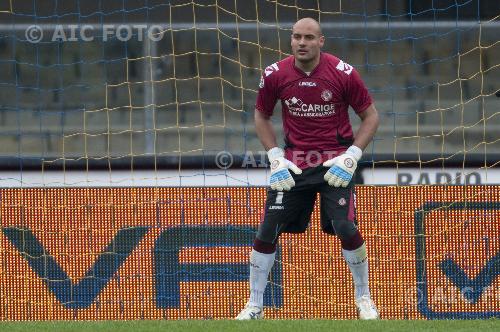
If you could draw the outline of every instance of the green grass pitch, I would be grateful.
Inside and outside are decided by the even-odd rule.
[[[252,321],[216,320],[209,321],[197,320],[173,321],[115,321],[93,322],[69,321],[47,322],[8,322],[0,323],[0,331],[81,331],[98,332],[115,331],[126,332],[167,331],[171,332],[176,331],[204,332],[215,331],[238,331],[277,332],[283,331],[290,332],[299,332],[340,331],[344,332],[353,331],[359,331],[363,332],[374,331],[451,331],[455,332],[462,331],[500,331],[500,319],[491,319],[489,320],[435,320],[431,321],[399,320],[364,321],[348,320],[274,320]]]

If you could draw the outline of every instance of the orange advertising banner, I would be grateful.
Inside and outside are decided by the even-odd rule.
[[[43,188],[1,189],[0,278],[0,316],[2,320],[121,320],[144,319],[228,319],[236,316],[248,299],[248,259],[265,200],[265,188],[215,188]],[[390,187],[357,186],[357,220],[368,247],[371,293],[383,319],[481,318],[500,317],[500,186],[424,186]],[[342,256],[339,240],[320,231],[318,206],[312,214],[310,226],[304,234],[285,234],[281,236],[275,263],[264,297],[265,317],[279,319],[356,319],[351,276]]]

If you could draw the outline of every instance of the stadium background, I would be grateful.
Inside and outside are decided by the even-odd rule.
[[[371,262],[371,289],[383,318],[487,318],[500,316],[499,170],[500,150],[499,130],[500,44],[498,39],[500,9],[497,1],[45,1],[0,1],[0,145],[1,281],[0,316],[3,320],[232,318],[247,301],[248,253],[261,213],[268,174],[262,149],[253,129],[252,116],[259,76],[265,67],[289,54],[290,27],[297,18],[311,16],[321,21],[326,39],[325,51],[334,53],[360,70],[381,114],[381,126],[373,143],[366,149],[357,180],[358,220],[367,240]],[[301,236],[283,236],[266,298],[266,316],[274,318],[356,318],[351,282],[337,242],[319,231],[317,210],[307,232]],[[158,42],[139,33],[134,26],[160,26]],[[35,25],[44,36],[35,42],[27,32]],[[104,26],[115,32],[121,24],[125,26],[118,35],[104,35]],[[91,41],[81,37],[82,26],[87,26]],[[281,123],[277,106],[276,128]]]

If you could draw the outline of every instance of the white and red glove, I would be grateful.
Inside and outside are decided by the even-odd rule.
[[[292,162],[284,158],[284,152],[281,148],[275,147],[267,152],[271,167],[270,185],[272,190],[284,191],[282,190],[289,191],[294,185],[295,187],[295,182],[289,170],[290,169],[296,174],[301,174],[302,170]]]
[[[339,187],[347,187],[357,167],[357,163],[362,155],[362,150],[356,146],[352,145],[342,154],[334,158],[328,160],[323,163],[323,166],[330,167],[324,176],[324,180],[327,181],[330,186]]]

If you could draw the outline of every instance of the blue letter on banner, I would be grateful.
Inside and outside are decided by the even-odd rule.
[[[43,246],[34,235],[30,229],[10,227],[2,229],[3,233],[11,242],[21,254],[33,270],[46,284],[63,306],[67,308],[74,308],[76,309],[89,307],[123,263],[147,232],[148,227],[133,227],[119,230],[113,240],[106,248],[103,253],[99,254],[95,262],[86,273],[79,283],[74,284],[66,273],[55,260],[53,256],[46,252]]]
[[[165,230],[156,241],[153,254],[156,288],[156,303],[158,308],[178,308],[180,304],[180,282],[190,282],[203,281],[207,282],[242,281],[248,282],[249,274],[248,262],[238,264],[230,263],[208,263],[204,264],[196,263],[189,263],[179,264],[179,251],[183,248],[206,246],[225,246],[230,247],[251,246],[255,236],[255,230],[253,226],[242,227],[224,226],[194,226],[178,226]],[[278,307],[282,306],[283,302],[281,264],[275,264],[272,276],[273,282],[269,283],[264,294],[264,305]],[[279,248],[276,254],[276,260],[281,261]]]

